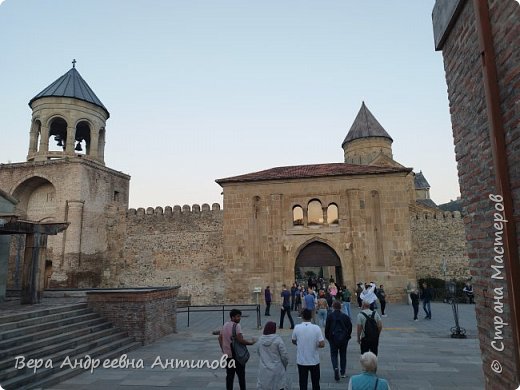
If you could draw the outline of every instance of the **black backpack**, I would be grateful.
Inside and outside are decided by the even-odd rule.
[[[334,326],[332,330],[332,338],[331,336],[332,342],[336,345],[342,345],[346,343],[351,338],[352,326],[350,319],[347,315],[348,321],[347,329],[341,318],[341,317],[335,319]]]
[[[378,327],[377,322],[375,319],[375,311],[373,311],[371,316],[368,316],[365,312],[361,312],[366,319],[364,327],[364,337],[362,338],[373,341],[377,341],[379,338],[379,331]]]

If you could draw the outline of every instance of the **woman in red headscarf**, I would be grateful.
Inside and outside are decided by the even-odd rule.
[[[257,385],[257,389],[268,390],[282,390],[287,388],[286,373],[286,369],[288,362],[288,354],[284,343],[280,336],[276,335],[276,322],[269,321],[265,325],[263,335],[259,339],[257,343],[258,347],[257,351],[259,356],[259,367]]]

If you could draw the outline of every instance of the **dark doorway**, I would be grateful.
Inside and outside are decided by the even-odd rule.
[[[316,241],[308,244],[301,250],[296,259],[295,268],[295,279],[298,281],[306,282],[310,275],[314,274],[317,278],[322,277],[327,283],[331,276],[339,286],[343,285],[343,279],[340,259],[336,252],[328,244]]]

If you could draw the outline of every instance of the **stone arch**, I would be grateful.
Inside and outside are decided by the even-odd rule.
[[[324,223],[323,212],[322,203],[318,198],[313,198],[308,202],[307,207],[307,222],[308,226],[316,225],[320,225]]]
[[[327,281],[330,276],[332,276],[338,285],[343,284],[342,263],[337,251],[334,248],[334,246],[324,240],[314,238],[305,242],[297,249],[294,264],[295,273],[304,274],[304,269],[313,270],[316,274],[315,270],[320,269],[318,276],[323,276]]]
[[[42,127],[42,123],[40,119],[38,118],[34,118],[32,122],[32,124],[30,134],[30,139],[29,154],[35,153],[38,151],[39,147]]]
[[[75,150],[76,154],[84,154],[89,155],[91,152],[91,146],[92,132],[93,126],[91,122],[86,119],[82,119],[77,121],[75,128],[75,132],[74,141],[76,142],[75,146]]]
[[[26,219],[35,221],[50,220],[54,220],[55,218],[57,207],[56,192],[56,188],[50,180],[41,176],[33,176],[24,180],[17,185],[12,194],[19,202],[17,205],[17,212],[21,214]]]
[[[48,151],[62,151],[66,148],[67,134],[68,121],[60,115],[56,115],[48,120],[49,132],[48,131],[49,139],[54,136],[54,142],[49,142]]]

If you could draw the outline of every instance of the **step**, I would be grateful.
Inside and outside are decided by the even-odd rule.
[[[50,322],[54,321],[71,316],[77,316],[83,314],[91,313],[93,311],[88,308],[82,308],[74,310],[52,314],[41,317],[30,318],[28,319],[0,324],[0,339],[2,339],[2,333],[11,330],[38,324],[45,322]]]
[[[60,368],[61,362],[60,365],[54,365],[53,368],[40,369],[35,373],[31,371],[10,379],[1,384],[7,390],[15,389],[24,390],[47,387],[58,383],[73,376],[91,371],[79,368],[73,369],[68,366]],[[98,359],[102,362],[106,359],[112,359],[118,357],[127,352],[141,346],[140,342],[136,342],[131,338],[125,338],[126,345],[121,346],[119,341],[106,344],[89,351],[88,355],[92,358]],[[86,362],[86,354],[79,354],[74,356],[70,356],[70,360],[73,364],[75,359]]]
[[[11,322],[15,322],[37,317],[41,317],[46,315],[64,312],[81,308],[86,308],[88,304],[84,303],[73,304],[53,307],[42,309],[38,309],[17,313],[0,316],[0,324],[3,324]]]
[[[21,354],[24,354],[47,345],[77,337],[113,327],[109,322],[102,322],[101,323],[77,329],[73,329],[68,332],[63,332],[57,335],[50,337],[36,340],[30,343],[14,346],[6,350],[0,349],[0,359],[4,359],[10,356],[17,356]]]
[[[77,329],[85,328],[101,323],[105,322],[106,320],[98,316],[95,318],[91,318],[78,322],[74,322],[70,324],[58,327],[20,336],[0,341],[0,351],[7,348],[16,346],[43,339],[64,333],[70,331]]]
[[[67,349],[85,342],[95,339],[115,334],[120,334],[125,335],[125,332],[120,332],[117,328],[109,327],[111,328],[101,329],[101,330],[76,337],[69,337],[64,341],[60,341],[50,344],[46,344],[43,346],[23,354],[27,359],[43,358],[61,350]],[[15,363],[15,357],[21,354],[14,354],[4,360],[0,360],[0,372],[11,367],[14,367]]]
[[[43,320],[39,323],[21,328],[17,328],[12,330],[6,331],[0,334],[0,344],[3,340],[7,340],[24,336],[28,337],[36,333],[41,333],[47,330],[57,329],[76,323],[85,321],[96,318],[101,318],[98,314],[91,311],[87,311],[86,313],[75,316],[72,315],[52,321],[43,321]]]
[[[65,348],[39,358],[42,362],[49,361],[53,361],[53,366],[60,366],[66,357],[91,354],[89,352],[103,346],[110,345],[114,348],[134,340],[127,336],[127,334],[123,332],[113,334],[104,336],[103,337],[99,336],[91,340],[73,345],[68,348]],[[33,372],[33,369],[27,368],[19,369],[14,366],[14,359],[13,364],[7,369],[0,372],[0,382],[3,383],[7,380],[24,374]],[[25,356],[25,362],[28,362],[30,358],[29,356]]]

